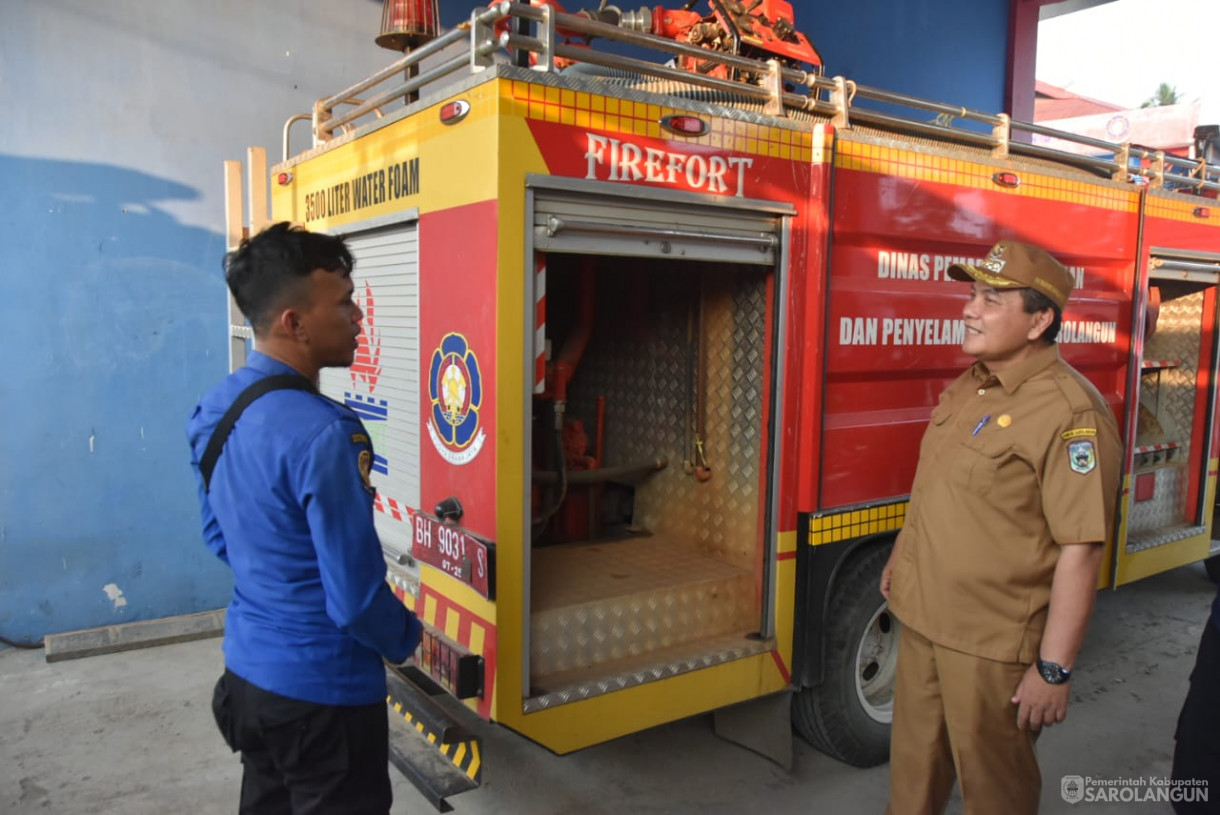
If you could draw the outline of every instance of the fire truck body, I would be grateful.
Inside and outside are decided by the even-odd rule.
[[[987,119],[999,136],[855,110],[847,83],[808,76],[808,95],[705,77],[681,83],[666,70],[599,68],[590,61],[553,71],[555,28],[608,27],[582,18],[506,4],[472,15],[471,32],[443,39],[417,58],[449,59],[433,72],[412,73],[395,94],[420,97],[366,125],[356,119],[387,100],[326,99],[314,113],[315,147],[272,168],[272,217],[346,235],[356,258],[356,296],[367,317],[355,366],[323,373],[323,390],[361,413],[376,448],[377,519],[395,592],[429,625],[420,667],[482,718],[498,721],[560,754],[698,713],[793,691],[793,723],[820,748],[856,765],[885,760],[897,629],[874,586],[903,515],[923,429],[938,392],[971,361],[961,353],[963,285],[946,278],[951,262],[980,258],[1001,237],[1041,243],[1074,271],[1078,287],[1065,313],[1060,349],[1107,397],[1128,439],[1120,517],[1100,585],[1113,586],[1208,556],[1215,483],[1216,284],[1220,276],[1220,211],[1202,196],[1162,189],[1164,170],[1129,171],[1126,158],[1085,159],[1010,142],[1006,118]],[[538,55],[534,69],[495,61],[483,35],[501,18],[534,20],[536,36],[512,35]],[[753,67],[790,83],[795,75],[774,62]],[[1215,190],[1216,168],[1205,168],[1190,186]],[[635,45],[664,48],[663,40],[633,33]],[[987,491],[985,460],[973,488]]]

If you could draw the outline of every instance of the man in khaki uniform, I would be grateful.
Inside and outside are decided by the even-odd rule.
[[[1055,341],[1074,278],[1043,249],[1013,241],[1002,241],[980,266],[953,265],[950,276],[973,284],[964,311],[964,351],[978,360],[943,392],[923,438],[907,517],[882,576],[881,590],[901,623],[891,750],[891,814],[942,812],[956,779],[960,784],[966,813],[1036,813],[1042,784],[1033,742],[1041,728],[1064,720],[1074,664],[1092,609],[1104,542],[1112,529],[1122,448],[1112,409],[1084,377],[1061,360]]]

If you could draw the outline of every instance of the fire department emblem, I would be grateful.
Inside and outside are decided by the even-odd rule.
[[[485,441],[485,432],[480,426],[480,411],[482,396],[481,375],[477,358],[463,335],[452,333],[445,336],[432,356],[429,373],[430,412],[427,427],[434,446],[445,460],[458,465],[467,463],[477,456]]]
[[[1093,470],[1096,465],[1095,447],[1091,441],[1083,440],[1069,443],[1068,448],[1068,454],[1072,470],[1078,473],[1085,474]]]

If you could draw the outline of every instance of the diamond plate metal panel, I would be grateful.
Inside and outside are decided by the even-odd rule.
[[[1150,360],[1178,360],[1179,366],[1145,373],[1141,382],[1140,406],[1154,414],[1167,440],[1180,444],[1178,456],[1184,459],[1190,455],[1190,436],[1193,425],[1196,388],[1198,377],[1200,334],[1203,310],[1203,292],[1199,292],[1166,302],[1162,305],[1155,334],[1146,343],[1144,358]],[[1136,444],[1156,443],[1160,440],[1139,437]]]
[[[534,549],[531,570],[530,698],[528,711],[741,657],[745,634],[757,630],[759,613],[755,584],[759,536],[766,298],[765,272],[749,267],[649,259],[589,258],[551,253],[548,257],[548,336],[558,354],[577,328],[576,303],[581,269],[596,263],[596,298],[593,330],[569,388],[568,417],[582,421],[590,438],[596,438],[598,397],[606,398],[602,462],[608,467],[666,458],[670,465],[634,484],[633,524],[650,534],[612,543],[569,544]],[[695,459],[700,351],[704,370],[704,454],[713,476],[701,483],[682,464]]]
[[[1140,397],[1141,420],[1137,429],[1137,446],[1174,442],[1179,447],[1171,453],[1174,461],[1189,460],[1197,388],[1200,337],[1203,309],[1203,292],[1196,293],[1165,302],[1161,308],[1155,333],[1146,343],[1144,359],[1177,362],[1176,367],[1164,367],[1142,374]],[[1196,533],[1186,517],[1189,474],[1183,464],[1140,469],[1138,455],[1136,477],[1152,474],[1155,478],[1154,497],[1145,501],[1136,501],[1134,488],[1129,494],[1127,552],[1132,553],[1179,540]]]
[[[1199,535],[1203,534],[1207,528],[1203,526],[1187,526],[1183,525],[1164,529],[1159,529],[1144,533],[1129,536],[1126,551],[1131,554]]]
[[[733,632],[747,634],[754,618],[754,589],[751,574],[702,553],[694,546],[650,537],[617,542],[551,547],[534,551],[532,564],[534,589],[532,600],[530,666],[535,683],[545,675],[590,668]]]
[[[1130,540],[1132,536],[1160,529],[1183,522],[1186,502],[1186,489],[1189,481],[1186,469],[1180,466],[1170,466],[1155,469],[1150,471],[1155,478],[1155,488],[1154,497],[1145,501],[1135,501],[1135,489],[1130,490],[1128,520],[1128,549],[1131,545]]]
[[[623,315],[599,324],[570,390],[571,413],[584,419],[587,429],[595,426],[596,396],[606,396],[605,460],[608,466],[665,456],[671,466],[638,484],[635,496],[635,523],[663,536],[687,536],[708,551],[745,569],[754,566],[759,538],[759,493],[762,459],[765,316],[765,276],[754,271],[671,263],[641,269],[623,292],[623,281],[599,288],[599,314]],[[682,462],[695,459],[697,348],[694,326],[703,287],[704,352],[706,376],[704,453],[713,475],[703,483],[684,472]],[[624,309],[602,308],[601,303],[614,303]]]
[[[698,670],[767,652],[774,646],[774,641],[748,640],[737,637],[724,637],[715,642],[689,645],[650,654],[628,669],[608,676],[591,679],[572,675],[556,675],[557,689],[540,693],[524,701],[523,711],[529,713]]]

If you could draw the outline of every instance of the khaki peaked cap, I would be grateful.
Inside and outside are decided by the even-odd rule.
[[[974,265],[957,263],[949,266],[948,275],[954,279],[964,281],[974,280],[998,289],[1031,288],[1044,294],[1062,310],[1067,302],[1074,285],[1074,278],[1067,268],[1044,250],[1031,244],[1008,240],[1004,240],[995,245],[980,265]]]

